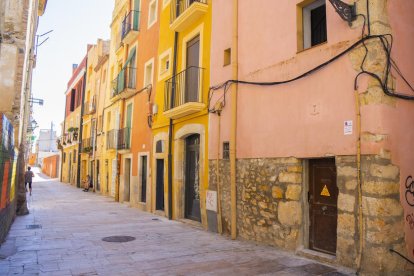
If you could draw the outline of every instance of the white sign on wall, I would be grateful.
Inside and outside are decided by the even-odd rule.
[[[217,212],[217,193],[218,192],[214,191],[207,190],[206,199],[206,209],[212,211]]]
[[[344,121],[344,135],[352,135],[353,131],[353,121],[351,120],[347,120],[349,121]]]

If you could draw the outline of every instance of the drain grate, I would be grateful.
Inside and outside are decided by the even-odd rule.
[[[26,229],[37,229],[42,228],[42,226],[38,224],[33,224],[31,225],[26,225]]]
[[[159,221],[159,219],[157,218],[152,218],[153,221]]]
[[[111,242],[121,243],[125,242],[129,242],[134,240],[137,238],[130,236],[110,236],[102,239],[102,241]]]

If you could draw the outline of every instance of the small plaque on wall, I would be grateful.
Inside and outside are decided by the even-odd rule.
[[[214,191],[207,190],[206,199],[206,209],[212,211],[217,212],[217,193],[218,192]]]

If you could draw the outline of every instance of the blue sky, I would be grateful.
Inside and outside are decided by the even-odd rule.
[[[45,14],[40,19],[37,35],[40,35],[52,29],[53,32],[39,39],[39,44],[44,38],[49,37],[48,41],[38,48],[38,52],[37,65],[33,73],[33,77],[32,90],[34,98],[40,98],[44,100],[44,106],[34,106],[34,117],[40,127],[35,131],[36,135],[40,129],[50,128],[51,120],[55,124],[54,128],[59,130],[58,135],[60,135],[60,123],[63,121],[65,100],[64,93],[67,87],[67,83],[71,76],[72,63],[80,63],[83,58],[86,54],[87,44],[95,44],[98,38],[109,39],[110,35],[110,24],[115,0],[72,0],[68,1],[60,0],[48,0]]]

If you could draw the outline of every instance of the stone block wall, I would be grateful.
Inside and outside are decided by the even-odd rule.
[[[237,159],[237,225],[238,237],[244,239],[258,242],[293,251],[306,246],[308,227],[306,222],[308,214],[305,196],[307,189],[306,176],[303,172],[306,168],[306,162],[296,158],[270,158],[266,159]],[[363,236],[362,271],[367,273],[376,272],[400,272],[402,276],[409,271],[410,267],[403,259],[388,250],[393,249],[406,255],[403,226],[404,220],[402,207],[399,200],[399,183],[400,179],[398,167],[392,164],[389,156],[383,155],[362,156],[361,169],[363,213]],[[338,196],[338,215],[336,263],[351,268],[357,268],[357,262],[359,254],[359,231],[357,169],[356,156],[336,156]],[[230,160],[220,160],[219,169],[222,215],[223,232],[229,234],[231,229],[230,186]],[[216,160],[209,160],[209,190],[217,190]]]
[[[302,223],[302,205],[301,201],[302,189],[302,164],[300,160],[295,158],[277,158],[273,159],[238,159],[237,164],[237,223],[238,235],[245,239],[269,244],[283,248],[293,250],[297,247],[298,239]],[[230,189],[230,165],[228,160],[221,161],[219,166],[221,189],[222,220],[224,233],[230,233],[231,226]],[[216,161],[210,160],[210,174],[209,189],[215,190],[217,186],[216,167]]]

